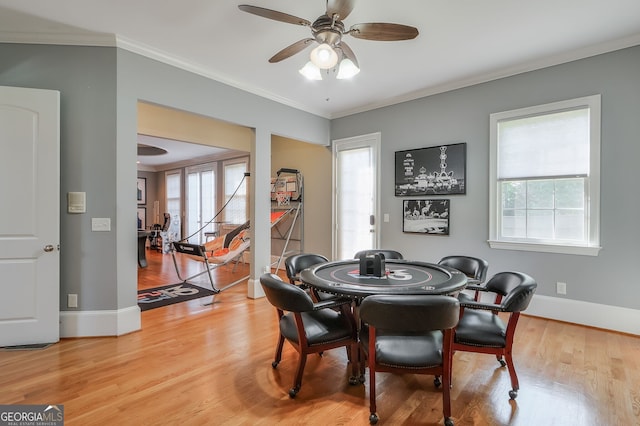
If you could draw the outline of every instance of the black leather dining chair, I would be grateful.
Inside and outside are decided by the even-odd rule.
[[[314,265],[329,262],[328,258],[322,255],[311,253],[300,253],[287,257],[285,260],[285,270],[290,283],[306,288],[300,279],[299,274],[301,271]],[[315,301],[321,301],[334,299],[336,296],[323,292],[318,291],[313,288],[308,288],[309,292]]]
[[[474,292],[473,300],[478,300],[480,293],[484,288],[484,282],[485,282],[489,266],[488,262],[483,259],[475,257],[462,255],[451,255],[443,258],[437,263],[440,265],[447,266],[458,270],[465,274],[470,279],[464,290],[470,290]],[[463,293],[459,293],[459,299],[462,301],[466,301],[470,300],[469,296]]]
[[[437,387],[442,384],[444,424],[448,426],[454,425],[451,419],[450,388],[452,357],[453,328],[459,321],[459,301],[452,296],[428,295],[374,295],[365,298],[360,305],[360,317],[364,324],[360,332],[361,347],[365,354],[369,369],[370,401],[370,423],[375,425],[378,421],[376,401],[376,373],[387,372],[399,374],[426,374],[435,376],[434,383]]]
[[[296,285],[300,285],[301,283],[299,275],[300,271],[301,271],[314,265],[329,262],[328,258],[322,255],[311,253],[300,253],[289,256],[285,259],[285,270],[290,283]]]
[[[354,259],[359,259],[362,255],[366,255],[383,254],[386,259],[400,259],[400,260],[404,259],[403,255],[399,252],[394,250],[374,249],[370,249],[368,250],[363,250],[359,251],[354,255]]]
[[[497,295],[495,303],[485,303],[471,300],[467,301],[460,301],[461,312],[460,320],[455,330],[453,348],[454,352],[461,351],[490,354],[494,354],[502,366],[507,366],[510,376],[512,389],[508,392],[511,399],[515,399],[518,395],[519,383],[513,360],[513,346],[515,333],[520,313],[526,309],[532,299],[537,287],[536,281],[528,275],[520,272],[502,272],[493,276],[487,283],[482,291]],[[500,316],[500,312],[508,314],[506,324]]]
[[[278,275],[267,273],[260,276],[260,282],[267,299],[276,309],[278,317],[279,336],[275,356],[272,367],[276,369],[282,358],[282,351],[285,340],[291,344],[299,354],[298,365],[292,387],[289,391],[289,396],[294,399],[301,387],[302,379],[307,357],[309,353],[321,353],[327,350],[342,347],[346,348],[349,360],[353,361],[353,355],[357,348],[357,329],[350,306],[350,300],[338,299],[315,303],[305,291],[297,286],[284,282]],[[352,372],[352,377],[356,377],[357,369],[356,363],[351,362]]]

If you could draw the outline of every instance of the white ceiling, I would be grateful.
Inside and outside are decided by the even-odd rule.
[[[533,1],[497,0],[360,0],[345,22],[346,27],[363,22],[390,22],[416,26],[421,34],[414,40],[395,42],[367,41],[343,36],[359,59],[361,73],[349,81],[331,79],[314,82],[307,81],[296,71],[307,61],[309,49],[276,64],[267,63],[269,58],[283,48],[310,35],[309,28],[270,20],[240,11],[237,6],[243,3],[277,10],[313,21],[325,11],[325,1],[247,0],[225,1],[205,0],[0,0],[0,42],[46,42],[63,44],[115,45],[170,63],[274,100],[329,118],[333,118],[438,92],[625,47],[640,44],[640,0],[539,0]]]
[[[164,170],[167,166],[178,167],[191,162],[192,159],[197,158],[201,161],[212,161],[232,155],[243,155],[241,153],[223,148],[218,148],[200,144],[174,140],[139,134],[137,139],[139,144],[165,149],[168,153],[161,155],[137,155],[138,169],[151,171]]]

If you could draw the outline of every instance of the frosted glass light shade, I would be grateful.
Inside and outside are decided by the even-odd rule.
[[[346,58],[341,61],[338,73],[336,77],[338,79],[348,79],[358,74],[360,70],[350,59]]]
[[[299,73],[303,75],[306,78],[310,80],[322,80],[320,69],[316,66],[310,61],[306,63],[304,67],[299,70]]]
[[[338,60],[338,56],[336,52],[327,43],[323,43],[311,51],[310,58],[311,62],[316,66],[321,69],[328,69],[332,68],[337,64]]]

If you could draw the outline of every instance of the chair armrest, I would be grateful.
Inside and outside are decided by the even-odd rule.
[[[333,299],[314,303],[313,310],[320,310],[328,308],[332,308],[340,306],[347,304],[351,304],[352,300],[347,298],[335,298],[337,299]]]
[[[481,284],[467,284],[467,286],[463,289],[467,290],[478,291],[485,291],[486,293],[486,288]]]
[[[501,305],[493,303],[487,303],[472,301],[466,301],[464,302],[460,302],[460,307],[466,309],[474,309],[491,311],[496,312],[496,311],[500,312],[504,312],[504,308]]]

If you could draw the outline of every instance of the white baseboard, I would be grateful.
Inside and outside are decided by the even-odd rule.
[[[546,296],[536,295],[524,314],[636,335],[640,335],[640,310]],[[141,329],[141,316],[139,307],[135,306],[120,310],[96,311],[65,311],[60,313],[60,334],[62,338],[76,337],[117,336],[136,331]],[[259,280],[249,279],[248,297],[254,299],[265,297],[259,282]]]
[[[640,335],[640,310],[626,308],[580,301],[555,297],[535,295],[530,305],[524,313],[529,315],[551,319],[593,327],[637,335]]]
[[[60,313],[60,337],[64,338],[75,337],[117,336],[119,336],[141,329],[141,313],[140,309],[137,305],[132,307],[119,310],[89,311],[64,311]]]
[[[256,299],[260,298],[265,297],[265,294],[261,285],[259,281],[259,279],[251,279],[251,277],[248,281],[248,294],[247,296],[252,299]]]

